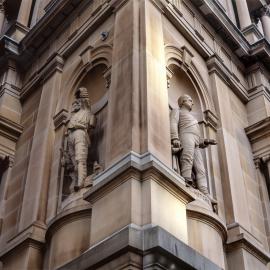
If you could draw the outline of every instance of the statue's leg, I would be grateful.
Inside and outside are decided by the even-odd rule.
[[[73,170],[69,175],[72,180],[69,187],[71,193],[72,191],[73,193],[74,187],[76,185],[77,177],[77,162],[75,156],[75,142],[73,134],[71,133],[68,138],[67,144],[68,148],[68,153],[70,160],[73,166]]]
[[[185,134],[181,134],[181,138],[182,150],[180,160],[181,174],[185,179],[188,184],[192,184],[192,176],[191,178],[192,172],[193,160],[194,156],[195,144],[194,135],[189,133],[183,133]]]
[[[195,170],[196,176],[196,180],[198,189],[204,194],[207,195],[209,194],[207,181],[205,167],[203,161],[202,155],[200,149],[197,147],[196,146],[194,153],[194,163],[193,165]]]
[[[84,181],[87,176],[87,161],[88,149],[88,145],[85,135],[86,137],[86,133],[82,130],[77,130],[76,140],[75,147],[76,159],[78,171],[78,176],[77,185],[78,187],[82,187],[84,183]]]

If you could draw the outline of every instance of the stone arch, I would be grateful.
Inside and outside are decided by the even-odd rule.
[[[93,70],[98,66],[104,66],[104,70],[103,75],[106,82],[106,87],[109,88],[110,84],[110,74],[112,59],[112,46],[108,44],[103,44],[96,47],[89,46],[82,51],[79,56],[72,68],[68,73],[67,80],[63,83],[62,90],[62,98],[60,99],[60,103],[58,107],[58,110],[64,109],[68,110],[69,106],[74,94],[74,92],[79,85],[82,80]]]
[[[193,86],[199,101],[202,113],[206,111],[210,111],[215,112],[214,106],[211,98],[208,91],[206,84],[200,74],[193,62],[193,55],[185,45],[180,48],[170,44],[165,45],[165,56],[167,71],[167,76],[168,84],[173,76],[177,71],[183,74],[189,79]]]

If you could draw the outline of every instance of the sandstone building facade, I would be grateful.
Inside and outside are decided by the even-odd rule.
[[[270,261],[270,54],[270,0],[4,0],[0,0],[0,228],[0,259],[2,269],[105,269],[183,269],[266,270]],[[198,150],[205,170],[206,190],[199,188],[197,166],[193,166],[191,185],[187,185],[180,168],[183,152],[174,149],[177,144],[172,139],[172,112],[179,109],[178,98],[184,95],[191,97],[193,103],[192,114],[200,130],[201,136],[214,145]],[[191,166],[197,162],[193,152]],[[174,154],[179,153],[180,162]],[[178,131],[179,119],[175,122]]]

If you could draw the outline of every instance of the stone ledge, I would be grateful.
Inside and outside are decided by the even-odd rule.
[[[268,117],[264,119],[244,129],[251,143],[254,143],[261,140],[263,138],[270,135],[270,131],[269,126],[270,128],[270,117]]]
[[[17,142],[18,139],[22,133],[23,129],[23,127],[17,123],[14,122],[10,120],[5,117],[0,115],[0,135],[1,135],[15,142]]]
[[[23,231],[18,234],[14,237],[7,241],[7,242],[4,246],[2,242],[0,253],[0,259],[1,259],[7,256],[12,255],[13,250],[16,249],[22,248],[26,246],[30,246],[39,249],[43,248],[45,244],[45,235],[47,228],[44,224],[41,224],[37,222],[35,223],[34,223]]]
[[[227,230],[225,222],[217,215],[211,211],[208,210],[198,206],[191,203],[187,205],[187,217],[191,219],[196,219],[207,224],[218,232],[223,240],[223,242],[226,242],[227,238]]]
[[[150,153],[146,153],[142,155],[140,155],[134,152],[131,152],[125,156],[106,170],[102,172],[94,178],[93,183],[93,187],[88,191],[84,195],[84,199],[91,202],[91,203],[101,196],[103,195],[103,193],[108,191],[109,186],[113,187],[118,184],[119,181],[122,182],[130,178],[131,175],[136,180],[142,181],[150,176],[158,181],[161,175],[164,179],[164,181],[168,182],[172,189],[177,189],[177,193],[181,193],[182,200],[185,200],[185,203],[191,202],[195,199],[194,195],[190,189],[186,187],[184,179],[171,169],[167,167],[160,161],[154,156]]]
[[[144,263],[147,262],[147,266],[158,264],[164,267],[170,265],[176,267],[173,269],[206,270],[221,270],[221,268],[173,236],[163,229],[157,226],[148,228],[142,228],[131,224],[116,233],[92,247],[79,257],[58,269],[59,270],[95,269],[97,265],[101,266],[108,262],[108,258],[112,260],[127,252],[131,251],[140,255],[142,259],[142,269],[144,269]]]
[[[46,234],[46,241],[48,241],[51,237],[55,231],[56,231],[60,228],[65,224],[75,220],[80,219],[84,217],[91,217],[92,211],[92,209],[90,205],[83,205],[75,207],[61,212],[56,216],[49,222],[48,227]]]
[[[264,248],[262,244],[251,234],[239,224],[238,223],[234,223],[234,224],[227,225],[228,231],[228,239],[226,244],[225,245],[226,252],[232,252],[238,249],[244,249],[259,260],[266,265],[266,264],[270,262],[270,253],[264,250]]]

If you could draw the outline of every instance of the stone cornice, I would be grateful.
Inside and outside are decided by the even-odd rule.
[[[254,33],[260,40],[254,44],[250,44],[241,31],[230,19],[225,12],[223,8],[219,5],[217,1],[209,0],[190,0],[202,13],[206,19],[210,24],[217,32],[220,36],[225,42],[246,66],[251,65],[255,62],[259,60],[263,62],[268,69],[270,69],[270,65],[265,57],[266,55],[270,55],[270,44],[252,24],[246,31],[250,31],[250,27]],[[172,11],[170,7],[172,0],[155,0],[162,2],[165,8],[164,11],[166,14],[166,9]],[[178,13],[181,18],[181,13],[176,6],[173,5],[173,9]],[[193,44],[199,51],[198,44]]]
[[[268,117],[246,128],[245,129],[247,135],[251,143],[254,143],[261,140],[267,136],[270,136],[270,117]]]
[[[0,134],[5,137],[15,142],[17,142],[17,141],[19,137],[22,133],[23,129],[23,127],[17,123],[14,122],[0,115]]]
[[[270,16],[270,9],[269,5],[266,5],[264,6],[258,10],[256,11],[256,15],[259,17],[266,16]]]
[[[92,188],[84,194],[84,199],[92,203],[105,195],[109,191],[115,188],[124,182],[131,178],[136,179],[139,181],[143,181],[150,178],[155,181],[162,185],[166,185],[166,187],[172,194],[180,199],[185,203],[191,202],[195,199],[194,194],[185,185],[184,179],[172,170],[166,166],[151,154],[149,153],[142,155],[136,154],[138,153],[131,152],[107,169],[95,177]]]
[[[214,213],[200,207],[196,207],[192,205],[188,204],[187,207],[187,217],[193,219],[195,219],[201,222],[203,222],[207,224],[213,228],[219,233],[223,240],[224,243],[227,239],[227,231],[225,223],[219,218],[219,216]]]
[[[157,261],[162,269],[167,269],[168,265],[173,265],[177,269],[203,269],[220,270],[222,269],[205,257],[201,255],[193,249],[160,227],[157,226],[145,228],[130,224],[94,246],[91,247],[79,257],[68,263],[60,267],[59,270],[77,270],[81,265],[85,269],[95,269],[97,265],[101,265],[108,262],[108,258],[116,258],[121,254],[128,252],[133,252],[142,256],[142,262],[145,255],[147,257],[148,266],[157,266]],[[142,265],[138,265],[136,268],[141,269]]]
[[[234,223],[227,225],[228,234],[228,238],[226,243],[225,246],[227,252],[231,252],[235,250],[243,249],[250,253],[251,254],[263,263],[266,264],[270,261],[270,255],[268,251],[267,252],[262,244],[262,243],[243,227],[238,223]]]
[[[260,247],[253,242],[249,241],[251,240],[247,238],[245,234],[239,234],[235,239],[231,239],[227,242],[225,246],[226,248],[226,252],[231,252],[238,249],[243,249],[245,250],[254,256],[263,263],[266,264],[270,262],[270,254]]]
[[[218,74],[220,78],[222,78],[224,82],[230,86],[235,93],[242,101],[246,103],[249,100],[248,93],[245,88],[241,85],[239,81],[226,67],[226,66],[222,64],[222,61],[220,61],[218,56],[214,55],[208,59],[207,62],[207,66],[210,74],[214,72]]]
[[[50,34],[63,22],[64,22],[73,10],[80,4],[81,0],[61,0],[57,1],[53,1],[56,3],[49,9],[48,9],[46,13],[24,38],[22,42],[23,49],[27,49],[29,48],[38,46],[47,39]],[[90,0],[85,0],[88,1]]]
[[[41,81],[45,81],[57,71],[59,72],[63,72],[64,60],[59,54],[53,54],[47,61],[44,66],[41,67],[38,72],[34,74],[34,75],[28,82],[21,90],[20,95],[20,97],[22,100],[26,98],[35,88]]]
[[[65,224],[82,218],[87,217],[91,217],[92,211],[91,205],[87,206],[89,205],[85,206],[79,206],[63,211],[55,217],[49,222],[48,227],[46,234],[46,241],[50,241],[49,240],[54,233],[58,230]]]
[[[1,245],[2,247],[0,250],[0,259],[1,259],[7,256],[12,256],[13,253],[12,253],[15,248],[22,248],[26,246],[32,246],[38,249],[40,249],[44,247],[45,241],[45,235],[47,228],[44,224],[41,224],[37,222],[35,222],[30,226],[23,231],[18,234],[13,238],[8,241],[5,245]]]

